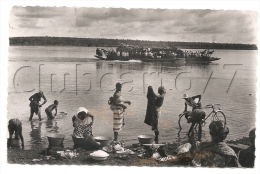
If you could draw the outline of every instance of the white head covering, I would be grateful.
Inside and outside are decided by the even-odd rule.
[[[88,124],[88,118],[87,116],[84,120],[80,120],[78,117],[78,113],[83,112],[85,112],[87,115],[88,111],[87,109],[83,107],[79,107],[77,112],[76,113],[76,118],[77,118],[74,123],[77,125],[82,124]]]
[[[85,112],[87,115],[88,111],[87,109],[83,107],[79,107],[77,113],[76,111],[76,116],[78,116],[78,113],[83,112]]]

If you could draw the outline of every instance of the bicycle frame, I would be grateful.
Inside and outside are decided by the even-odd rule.
[[[205,119],[204,118],[205,122],[211,115],[213,118],[214,114],[215,114],[220,111],[222,110],[220,108],[216,110],[215,111],[215,107],[213,103],[212,106],[211,104],[212,108],[211,106],[212,110],[210,113],[210,115],[209,113]],[[181,118],[186,114],[184,113],[183,113],[179,115],[179,119],[178,121],[179,127],[179,129],[178,136],[179,134],[182,129],[180,122]],[[198,125],[195,125],[195,129],[197,126]],[[214,104],[216,105],[221,105],[219,104]]]
[[[212,111],[211,112],[205,119],[206,121],[207,119],[207,118],[211,116],[213,114],[217,112],[214,110]]]

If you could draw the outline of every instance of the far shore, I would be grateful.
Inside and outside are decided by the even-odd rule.
[[[35,36],[31,37],[9,37],[9,45],[12,46],[73,46],[96,47],[117,47],[121,45],[121,44],[138,46],[145,48],[169,48],[174,47],[180,49],[218,49],[239,50],[258,50],[257,45],[253,44],[231,43],[197,42],[191,42],[169,41],[159,41],[141,40],[119,39],[94,38],[81,38],[59,37],[40,37]]]

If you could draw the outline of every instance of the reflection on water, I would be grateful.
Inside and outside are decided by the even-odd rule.
[[[42,122],[35,122],[31,121],[30,123],[31,127],[30,138],[31,136],[30,144],[31,142],[32,147],[36,147],[40,145],[43,140],[42,136],[41,131]]]
[[[46,129],[48,133],[59,133],[58,128],[59,130],[58,123],[56,120],[47,120],[46,123]]]
[[[187,135],[190,125],[186,123],[184,118],[181,122],[182,128],[179,138],[177,134],[179,129],[178,122],[178,115],[184,111],[184,101],[182,97],[185,92],[191,96],[202,93],[202,103],[205,105],[212,103],[220,103],[222,111],[227,115],[227,123],[230,130],[228,138],[235,138],[248,135],[249,130],[255,127],[256,93],[256,61],[255,59],[257,52],[251,51],[247,51],[247,62],[239,51],[219,50],[215,51],[216,56],[221,58],[219,61],[208,64],[187,64],[182,60],[174,62],[135,62],[103,61],[95,59],[91,60],[75,62],[73,54],[69,54],[66,60],[73,60],[69,62],[59,60],[55,58],[62,49],[74,50],[74,48],[54,48],[53,55],[42,51],[42,55],[37,55],[34,61],[30,61],[32,57],[35,47],[29,47],[30,51],[25,53],[19,49],[12,48],[11,61],[9,61],[8,102],[8,119],[18,117],[24,122],[23,127],[25,140],[29,140],[29,144],[24,144],[28,148],[46,147],[46,134],[51,133],[60,133],[65,134],[64,146],[73,146],[71,135],[73,130],[71,118],[76,112],[78,107],[86,107],[95,117],[95,123],[93,127],[93,133],[96,137],[100,135],[113,137],[112,120],[112,114],[107,101],[114,94],[115,85],[118,81],[123,83],[122,94],[123,97],[130,100],[132,104],[127,108],[126,112],[125,121],[126,125],[120,133],[118,138],[128,143],[137,143],[137,135],[146,134],[153,134],[151,127],[144,124],[147,101],[146,94],[148,86],[151,85],[155,89],[162,85],[166,88],[166,94],[163,105],[161,109],[162,114],[159,120],[160,142],[171,142],[177,139],[187,140]],[[42,107],[48,107],[55,99],[59,101],[58,111],[69,113],[66,116],[58,117],[53,120],[48,120],[44,112],[42,115],[43,121],[39,122],[35,120],[29,124],[26,124],[29,114],[29,103],[28,98],[39,89],[43,90],[48,102]],[[76,51],[93,56],[96,48],[75,48],[74,53]],[[206,126],[202,128],[203,134],[202,139],[209,138],[208,126],[210,122],[208,118]],[[13,78],[16,71],[23,66],[31,66],[31,68],[23,69],[18,72],[13,84]],[[224,66],[224,64],[244,64],[241,66]],[[230,84],[235,72],[237,72],[235,77],[230,87]],[[66,77],[66,83],[64,83],[64,74],[69,73]],[[206,114],[210,113],[211,109],[205,109]],[[39,65],[42,64],[40,74],[39,79]],[[32,92],[23,92],[34,89],[36,89]],[[196,138],[196,131],[193,136]],[[55,74],[51,79],[51,74]],[[80,55],[82,58],[87,56]],[[43,47],[37,47],[38,50]],[[48,60],[43,58],[47,56]]]

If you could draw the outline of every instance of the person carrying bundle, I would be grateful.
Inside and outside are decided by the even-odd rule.
[[[116,86],[116,90],[113,95],[114,96],[109,98],[108,104],[110,105],[110,108],[113,112],[113,125],[114,137],[114,141],[117,141],[118,139],[118,132],[123,128],[124,124],[124,113],[126,108],[125,103],[131,105],[131,102],[127,100],[124,100],[121,95],[122,84],[121,83],[117,83]]]

